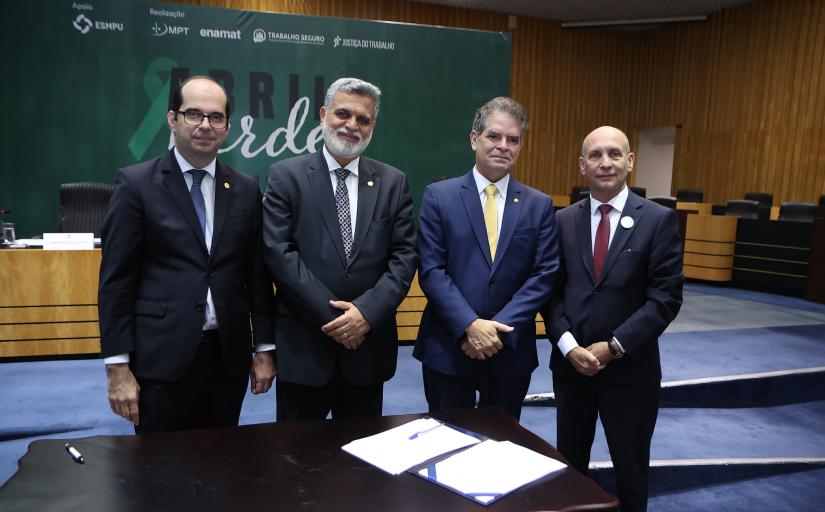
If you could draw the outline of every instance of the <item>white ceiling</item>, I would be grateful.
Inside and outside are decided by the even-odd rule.
[[[559,21],[593,21],[667,17],[709,14],[724,9],[748,3],[754,0],[505,0],[413,0],[423,3],[438,4],[471,9],[491,11]]]

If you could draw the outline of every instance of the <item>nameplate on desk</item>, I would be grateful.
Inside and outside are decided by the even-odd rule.
[[[94,233],[43,233],[43,250],[90,250],[94,249]]]

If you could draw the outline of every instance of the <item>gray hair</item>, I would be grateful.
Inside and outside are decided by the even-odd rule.
[[[513,117],[521,126],[521,134],[525,133],[528,127],[528,117],[526,112],[520,104],[511,98],[507,97],[496,97],[491,100],[479,108],[475,113],[472,126],[472,130],[477,134],[481,134],[485,129],[487,120],[493,113],[504,113]]]
[[[374,117],[377,118],[379,112],[381,91],[377,86],[363,80],[357,78],[345,77],[334,81],[330,86],[325,96],[324,105],[328,110],[331,106],[335,96],[338,92],[349,94],[354,94],[367,97],[374,101],[375,109]]]

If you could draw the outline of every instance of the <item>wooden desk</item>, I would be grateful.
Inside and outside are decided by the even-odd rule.
[[[46,251],[38,249],[0,249],[0,264],[5,278],[0,280],[0,358],[22,358],[75,355],[94,355],[100,352],[100,339],[97,308],[97,295],[101,255],[99,249],[88,251]],[[403,343],[415,342],[423,311],[427,302],[415,275],[409,293],[397,310],[398,339]],[[537,335],[542,336],[546,333],[543,320],[537,315]]]
[[[712,211],[713,203],[707,203],[684,202],[678,201],[675,207],[680,210],[692,210],[696,211],[699,215],[711,215]]]
[[[34,441],[20,462],[20,469],[0,490],[0,506],[5,512],[43,510],[74,510],[86,512],[196,510],[200,512],[245,510],[411,511],[440,511],[615,510],[619,503],[588,478],[569,468],[533,483],[486,507],[406,472],[394,477],[342,451],[339,447],[355,439],[371,435],[423,416],[406,415],[367,419],[287,422],[218,429],[135,436],[101,436],[81,439],[71,443],[86,457],[86,464],[76,464],[63,448],[63,440]],[[498,408],[446,412],[436,417],[499,440],[509,440],[556,459],[565,460],[554,448],[524,428]]]
[[[735,248],[737,221],[737,217],[689,214],[687,218],[683,270],[685,277],[689,278],[721,282],[726,282],[732,280],[733,260]],[[683,204],[699,204],[697,203],[679,203]]]
[[[0,249],[0,267],[4,275],[0,282],[0,357],[28,357],[50,355],[99,354],[99,333],[97,307],[97,295],[100,260],[100,250],[78,251],[46,251],[38,249]]]

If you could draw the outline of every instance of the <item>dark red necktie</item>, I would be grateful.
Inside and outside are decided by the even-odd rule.
[[[594,276],[596,281],[599,280],[602,268],[608,252],[609,239],[610,233],[610,227],[609,212],[613,209],[611,205],[607,204],[603,204],[598,207],[601,217],[596,233],[595,239],[593,259],[594,265]]]

